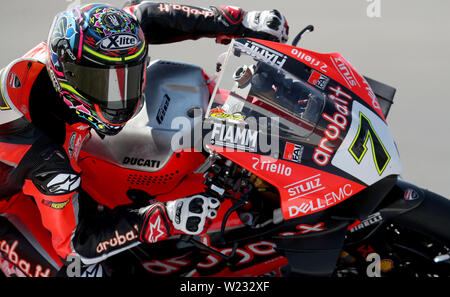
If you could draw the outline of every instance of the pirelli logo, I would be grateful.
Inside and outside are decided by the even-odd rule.
[[[5,69],[2,69],[0,72],[0,110],[9,110],[11,109],[9,105],[8,105],[6,100],[4,94],[5,91],[3,87],[4,75]]]

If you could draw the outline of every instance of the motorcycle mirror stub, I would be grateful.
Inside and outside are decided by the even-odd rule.
[[[314,30],[314,26],[312,25],[308,25],[301,31],[298,34],[294,39],[292,43],[293,46],[297,46],[298,42],[300,41],[302,36],[306,33],[309,32],[313,32]]]

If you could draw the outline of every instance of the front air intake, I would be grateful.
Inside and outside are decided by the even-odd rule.
[[[177,171],[163,175],[141,174],[129,174],[127,180],[131,185],[135,185],[148,186],[154,184],[165,184],[171,181],[179,172],[178,169]]]

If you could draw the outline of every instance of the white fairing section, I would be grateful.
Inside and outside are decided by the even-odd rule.
[[[351,125],[347,134],[332,160],[332,165],[354,176],[370,186],[385,177],[391,175],[400,175],[402,171],[402,166],[397,148],[388,127],[385,122],[374,113],[357,101],[353,101],[352,114],[352,120]],[[349,150],[358,133],[360,124],[360,113],[362,113],[370,122],[373,129],[379,138],[390,158],[384,170],[380,173],[375,164],[371,141],[369,138],[366,143],[367,150],[359,163]]]

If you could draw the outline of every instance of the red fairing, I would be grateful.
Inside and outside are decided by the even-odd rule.
[[[287,219],[308,215],[331,207],[345,200],[359,192],[365,188],[365,186],[327,172],[291,162],[287,161],[245,152],[229,152],[225,151],[221,148],[216,148],[222,155],[250,171],[261,178],[268,181],[278,189],[281,199],[281,207],[284,218]],[[289,158],[286,154],[284,157]]]
[[[266,45],[280,52],[297,60],[340,83],[361,98],[385,121],[380,105],[376,96],[366,80],[351,65],[340,53],[332,53],[324,54],[311,51],[296,47],[263,40],[254,40],[261,44]]]
[[[203,185],[200,175],[191,174],[205,161],[205,157],[201,153],[184,152],[174,153],[171,158],[165,166],[156,172],[147,172],[124,168],[100,159],[81,150],[79,164],[83,172],[83,188],[99,203],[112,209],[120,205],[125,205],[133,202],[127,196],[127,191],[132,189],[137,190],[141,190],[153,196],[158,196],[158,200],[162,202],[192,195],[199,193],[203,191]],[[190,186],[186,188],[186,181]],[[179,185],[183,180],[183,186]]]

